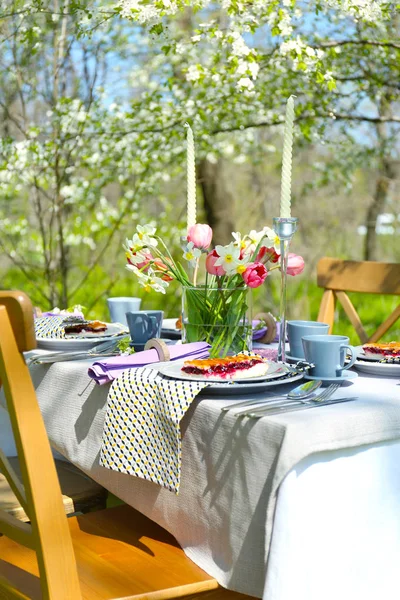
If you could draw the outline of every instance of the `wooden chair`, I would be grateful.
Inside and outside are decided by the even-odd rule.
[[[371,342],[377,342],[390,328],[400,316],[400,303],[392,313],[378,328],[371,336],[367,335],[355,308],[346,292],[400,295],[400,264],[394,263],[372,262],[366,261],[362,262],[340,260],[331,258],[322,258],[317,264],[317,285],[325,289],[322,299],[317,321],[329,323],[331,332],[333,326],[336,300],[340,302],[345,312],[358,335],[362,343]]]
[[[0,530],[4,535],[0,540],[0,599],[80,600],[84,599],[165,600],[175,598],[197,598],[207,600],[252,600],[249,597],[219,588],[218,583],[187,558],[172,536],[144,516],[126,505],[67,519],[64,510],[59,483],[44,425],[29,372],[21,353],[32,340],[32,325],[26,312],[27,298],[21,295],[6,304],[11,313],[12,325],[4,300],[0,310],[0,378],[3,384],[21,468],[22,483],[15,474],[8,460],[3,456],[2,468],[13,491],[29,518],[30,523],[24,523],[0,509]],[[13,333],[12,323],[15,327],[16,337]]]
[[[64,507],[66,514],[102,509],[106,508],[107,491],[72,464],[61,460],[56,460],[55,464],[62,491]],[[19,292],[8,292],[0,291],[0,305],[6,306],[12,321],[19,350],[23,351],[34,349],[36,345],[32,314],[32,305],[28,297]],[[0,473],[0,509],[4,510],[24,522],[29,520],[27,515],[17,496],[8,482],[4,474]],[[21,472],[18,457],[8,457],[8,461],[19,480],[21,480]],[[5,458],[0,446],[0,471],[3,471],[3,465]]]

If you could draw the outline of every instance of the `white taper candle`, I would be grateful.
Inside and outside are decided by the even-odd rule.
[[[187,229],[196,224],[196,181],[195,158],[195,153],[193,132],[189,124],[185,122],[185,126],[187,129]]]
[[[282,162],[281,185],[280,217],[285,218],[291,218],[291,183],[292,161],[293,130],[294,116],[294,96],[290,96],[287,102],[284,132],[284,138]]]

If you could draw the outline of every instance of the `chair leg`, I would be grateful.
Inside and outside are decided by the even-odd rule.
[[[334,323],[335,301],[336,299],[333,290],[325,290],[321,302],[318,316],[317,321],[329,324],[329,333],[332,333],[333,323]]]

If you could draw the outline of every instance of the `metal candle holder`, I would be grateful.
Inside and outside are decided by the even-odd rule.
[[[275,217],[273,220],[273,228],[280,241],[280,257],[281,279],[280,312],[279,318],[280,320],[279,339],[278,350],[278,361],[286,362],[285,350],[286,334],[286,302],[287,298],[286,294],[287,284],[287,270],[289,250],[290,243],[297,228],[298,219],[296,218]]]

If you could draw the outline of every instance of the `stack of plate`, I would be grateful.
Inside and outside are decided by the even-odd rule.
[[[121,339],[129,334],[125,326],[119,323],[106,323],[107,327],[106,331],[96,333],[94,332],[85,332],[85,331],[75,334],[70,338],[46,338],[36,337],[37,344],[38,348],[56,351],[76,351],[89,349],[101,342],[114,339]]]
[[[380,357],[365,355],[362,345],[355,348],[358,353],[356,361],[353,366],[360,371],[368,374],[386,377],[400,377],[400,364],[388,363],[382,363]]]

